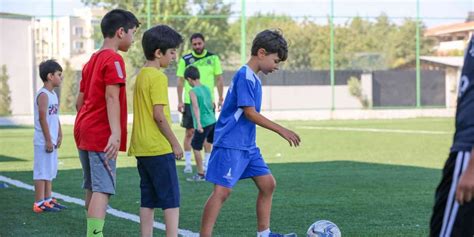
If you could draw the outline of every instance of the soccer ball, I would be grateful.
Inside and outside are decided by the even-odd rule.
[[[319,220],[312,224],[309,228],[307,232],[307,237],[341,237],[341,233],[339,228],[332,222],[327,220]]]

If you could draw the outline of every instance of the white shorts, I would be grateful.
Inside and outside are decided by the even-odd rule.
[[[47,153],[46,150],[45,145],[34,145],[34,159],[33,176],[33,180],[46,180],[51,181],[55,178],[57,174],[58,156],[57,149],[54,149],[52,153]]]

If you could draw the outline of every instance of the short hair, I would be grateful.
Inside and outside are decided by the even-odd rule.
[[[115,9],[110,11],[102,18],[101,23],[101,31],[104,38],[113,38],[116,32],[119,28],[123,27],[125,31],[127,31],[135,27],[139,27],[140,23],[133,13],[129,11],[124,10],[120,9]]]
[[[205,41],[205,38],[203,34],[201,33],[195,33],[193,34],[192,34],[190,38],[190,42],[192,42],[192,40],[198,38],[202,39],[202,41]]]
[[[277,53],[281,61],[286,61],[288,54],[288,45],[281,32],[277,30],[264,30],[256,35],[253,41],[251,51],[251,56],[256,56],[259,49],[261,48],[265,49],[268,54]]]
[[[49,73],[53,73],[53,74],[58,71],[62,72],[63,70],[59,63],[58,63],[53,59],[49,59],[51,60],[48,60],[41,62],[39,66],[39,71],[40,77],[44,83],[45,82],[49,79],[47,78]]]
[[[190,65],[185,70],[184,74],[184,78],[187,79],[189,78],[193,80],[196,80],[200,78],[200,74],[198,68],[194,66]]]
[[[158,48],[164,55],[168,49],[176,48],[183,42],[183,38],[180,34],[170,27],[166,25],[158,25],[151,28],[144,32],[142,39],[142,45],[145,56],[147,60],[155,60],[155,52]]]

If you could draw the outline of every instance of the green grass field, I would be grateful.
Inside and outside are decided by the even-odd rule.
[[[296,131],[302,139],[301,147],[293,148],[277,135],[260,128],[257,132],[258,144],[277,181],[277,189],[274,195],[272,214],[272,230],[279,232],[294,232],[303,237],[309,225],[316,220],[325,219],[335,222],[341,229],[343,236],[427,236],[433,198],[433,193],[441,174],[440,169],[447,157],[452,137],[453,119],[424,118],[420,119],[347,121],[284,121],[280,123]],[[83,207],[69,203],[70,209],[57,213],[34,214],[31,209],[34,197],[34,192],[11,186],[0,190],[0,236],[83,236],[85,232],[85,216]],[[251,179],[239,182],[221,212],[214,231],[215,236],[255,236],[256,228],[255,202],[257,191]],[[29,127],[0,127],[0,174],[32,185],[33,148],[32,143],[33,128]],[[72,126],[63,126],[64,142],[59,154],[59,171],[57,179],[53,183],[55,192],[83,199],[83,191],[81,187],[82,173],[73,140]],[[180,228],[198,233],[203,206],[213,186],[208,183],[190,183],[185,181],[186,176],[182,172],[184,161],[178,161],[181,195]],[[122,155],[118,159],[117,180],[117,195],[111,198],[110,206],[129,213],[138,214],[140,196],[138,175],[135,158]],[[108,215],[104,232],[106,236],[139,236],[139,224]],[[408,133],[356,131],[320,130],[315,127],[327,127],[429,131],[445,132],[440,134]],[[172,126],[181,141],[184,131],[176,125]],[[157,210],[155,220],[162,222],[162,212]],[[155,236],[164,236],[164,231],[155,229]]]

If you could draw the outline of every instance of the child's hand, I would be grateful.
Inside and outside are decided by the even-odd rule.
[[[197,130],[199,133],[203,133],[203,129],[201,125],[199,123]]]
[[[104,151],[107,159],[111,159],[114,160],[117,158],[120,145],[120,138],[118,135],[112,134],[109,138],[107,145]]]
[[[55,148],[58,148],[56,149],[60,148],[60,147],[62,143],[62,136],[58,136],[57,141],[57,143]]]
[[[46,141],[45,148],[46,148],[46,152],[49,153],[53,152],[54,148],[54,143],[53,145],[52,141]]]
[[[182,102],[178,104],[178,111],[182,113],[184,112],[184,102],[183,104]]]
[[[474,171],[472,170],[467,169],[464,174],[460,177],[460,180],[457,187],[456,195],[456,199],[461,205],[468,202],[472,201],[472,200],[474,196]]]
[[[175,156],[177,160],[178,160],[182,159],[183,155],[183,151],[179,143],[175,144],[172,144],[172,149]]]
[[[283,138],[289,142],[290,146],[294,146],[295,147],[299,146],[300,141],[301,141],[299,136],[294,132],[285,128],[283,128],[279,133],[279,135],[283,137]]]

